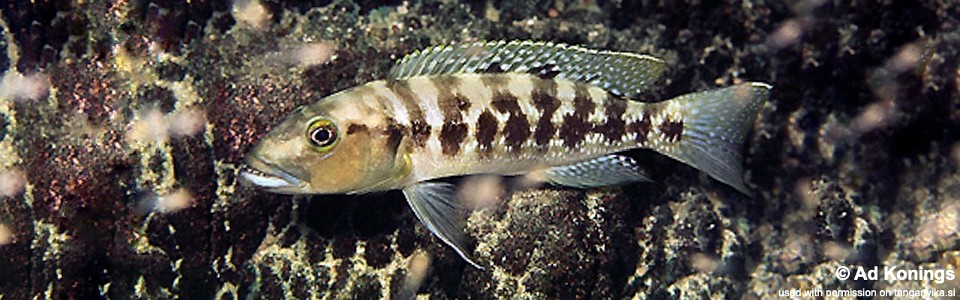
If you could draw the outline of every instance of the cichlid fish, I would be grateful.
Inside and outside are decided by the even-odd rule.
[[[749,193],[741,178],[741,146],[772,86],[754,82],[686,95],[658,103],[631,101],[662,75],[665,62],[652,56],[594,50],[559,44],[521,41],[498,41],[434,47],[406,56],[392,69],[386,80],[375,81],[334,94],[299,108],[266,135],[246,158],[247,166],[241,172],[241,180],[272,192],[288,194],[352,194],[401,189],[415,214],[426,227],[470,263],[479,268],[466,254],[455,186],[435,179],[460,175],[481,174],[514,175],[543,170],[549,183],[582,189],[651,180],[637,162],[620,152],[640,148],[652,149],[691,166],[744,193]]]

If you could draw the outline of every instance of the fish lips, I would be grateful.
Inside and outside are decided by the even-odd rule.
[[[303,188],[302,186],[304,182],[295,176],[271,164],[256,156],[251,155],[247,157],[246,164],[242,166],[239,174],[241,183],[246,186],[252,186],[266,190],[274,193],[285,194],[298,194]]]

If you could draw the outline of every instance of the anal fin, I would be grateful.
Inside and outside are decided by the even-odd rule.
[[[621,155],[614,154],[603,156],[574,164],[549,168],[546,172],[547,181],[553,184],[570,187],[581,188],[588,188],[621,185],[636,182],[649,182],[651,180],[645,171],[639,166],[635,160],[629,157]]]
[[[455,185],[443,182],[421,182],[403,189],[404,194],[410,206],[422,224],[445,243],[453,248],[462,258],[478,269],[484,269],[469,258],[466,252],[466,237],[463,231],[461,213],[461,206],[457,198],[457,190]]]

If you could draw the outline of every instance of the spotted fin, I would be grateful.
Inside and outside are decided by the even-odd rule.
[[[526,41],[491,41],[432,47],[407,55],[390,72],[387,78],[400,79],[416,76],[467,73],[508,72],[533,73],[541,76],[556,77],[592,84],[617,95],[633,98],[642,92],[662,75],[665,68],[664,60],[651,56],[620,52],[601,51],[562,44]]]
[[[667,145],[654,148],[658,151],[692,166],[704,172],[710,176],[748,195],[750,194],[742,179],[742,147],[749,131],[752,128],[758,112],[768,97],[771,86],[764,83],[750,82],[713,90],[680,96],[668,101],[678,101],[684,111],[683,130],[678,145]]]
[[[651,181],[646,172],[637,164],[635,160],[629,157],[620,155],[608,155],[574,164],[550,168],[546,171],[547,181],[553,184],[564,186],[579,188],[588,188],[619,185],[636,182],[647,182]]]
[[[452,247],[463,259],[478,269],[484,269],[469,258],[465,251],[466,247],[466,238],[463,232],[461,213],[461,207],[457,198],[457,190],[455,185],[442,182],[422,182],[402,189],[404,194],[410,206],[422,224],[445,243]]]

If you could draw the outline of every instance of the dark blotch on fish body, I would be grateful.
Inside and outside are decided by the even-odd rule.
[[[452,93],[452,90],[460,85],[460,80],[458,77],[449,75],[444,75],[431,78],[431,80],[434,86],[438,91],[438,98],[437,103],[446,120],[460,120],[463,109],[464,110],[470,107],[469,99],[467,99],[462,95]]]
[[[399,147],[402,140],[404,128],[391,119],[386,127],[382,133],[387,136],[385,144],[385,149],[390,149],[394,155],[399,151]]]
[[[461,123],[445,123],[441,130],[440,139],[442,150],[442,154],[451,156],[458,154],[460,150],[462,142],[465,140],[468,129],[466,125]]]
[[[507,120],[503,130],[505,137],[505,144],[510,147],[511,151],[519,151],[522,145],[530,136],[530,127],[526,117],[523,113],[510,114],[512,115]]]
[[[439,107],[444,117],[444,122],[458,122],[462,120],[463,113],[472,106],[469,99],[459,94],[440,94],[438,102]]]
[[[362,132],[366,132],[368,131],[368,127],[366,125],[353,123],[348,126],[347,130],[347,134],[352,134]]]
[[[563,123],[559,131],[560,137],[562,138],[564,146],[570,149],[577,147],[580,143],[584,141],[586,134],[592,130],[593,126],[582,118],[569,114],[563,116]]]
[[[496,92],[493,97],[492,105],[499,113],[509,113],[509,117],[504,126],[503,133],[505,140],[505,144],[513,151],[518,151],[523,143],[530,135],[530,127],[525,114],[521,110],[517,97],[508,93]]]
[[[607,98],[604,102],[604,112],[608,120],[604,124],[595,126],[594,131],[603,135],[607,140],[612,142],[621,140],[621,139],[625,133],[626,125],[623,119],[623,114],[625,113],[627,105],[627,100],[621,99],[612,94],[608,93]]]
[[[517,97],[509,93],[495,92],[491,103],[496,110],[501,113],[511,113],[520,112],[520,108]]]
[[[589,115],[593,112],[596,107],[596,105],[591,98],[588,91],[588,86],[581,83],[577,83],[573,86],[575,87],[574,108],[574,115],[582,118],[585,123]]]
[[[439,96],[438,103],[441,111],[444,116],[444,124],[441,130],[439,139],[441,143],[442,153],[449,156],[455,155],[459,153],[461,146],[467,135],[468,130],[468,126],[463,123],[463,114],[471,105],[467,98],[459,94],[452,94],[448,92],[442,92]],[[438,84],[452,84],[449,82],[438,82]]]
[[[683,132],[684,125],[682,120],[678,121],[672,120],[666,120],[661,124],[660,129],[665,141],[670,142],[676,142],[680,140]]]
[[[556,97],[556,82],[552,80],[540,80],[536,85],[531,96],[533,104],[540,112],[540,116],[537,122],[537,126],[534,133],[534,137],[536,144],[540,149],[545,151],[550,141],[554,136],[557,130],[551,119],[560,106],[561,102]]]
[[[578,83],[575,85],[574,110],[573,114],[566,114],[563,118],[563,123],[560,129],[560,136],[563,140],[565,147],[573,149],[584,142],[586,135],[594,129],[593,124],[589,122],[588,118],[596,107],[596,105],[590,97],[586,85]]]
[[[415,147],[425,147],[426,143],[430,136],[431,132],[431,127],[425,120],[419,119],[413,119],[411,126],[411,133]]]
[[[488,110],[484,110],[478,118],[475,137],[481,149],[480,154],[486,154],[492,151],[492,144],[497,133],[498,127],[498,122],[495,116]]]
[[[425,147],[426,143],[430,136],[431,129],[430,125],[426,122],[424,114],[417,102],[417,97],[409,85],[408,80],[398,80],[390,79],[385,81],[385,86],[396,95],[400,99],[410,116],[410,133],[415,147]]]
[[[642,144],[647,142],[647,135],[652,129],[652,122],[649,117],[650,113],[645,111],[642,114],[641,120],[633,122],[627,125],[627,131],[631,133],[636,133],[637,135],[635,139],[636,142]]]

